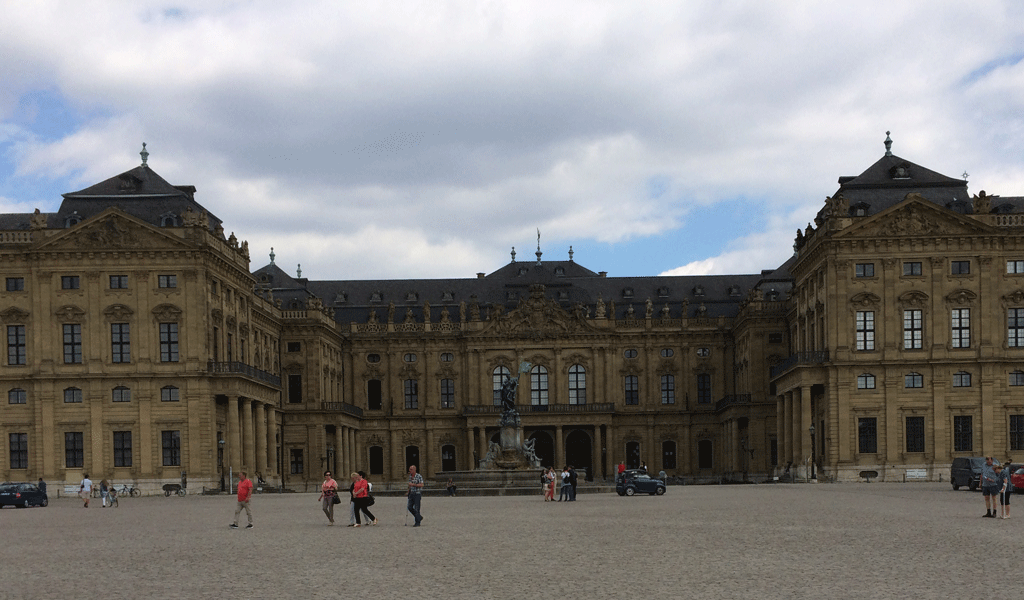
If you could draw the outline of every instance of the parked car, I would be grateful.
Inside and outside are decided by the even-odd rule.
[[[979,487],[982,468],[985,462],[985,457],[958,457],[953,459],[951,466],[950,479],[953,490],[957,490],[962,486],[967,486],[971,491],[975,491]]]
[[[47,506],[48,502],[47,496],[34,484],[29,483],[8,483],[0,485],[0,508],[9,505],[24,508],[31,506]]]
[[[661,495],[665,493],[666,489],[666,485],[662,480],[651,478],[646,472],[639,470],[627,470],[616,477],[616,491],[621,496],[632,496],[638,493],[646,493],[652,495]]]
[[[1010,471],[1010,481],[1015,492],[1019,494],[1024,494],[1024,465],[1018,464],[1011,464],[1008,468]]]

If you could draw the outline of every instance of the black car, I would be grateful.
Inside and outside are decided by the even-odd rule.
[[[31,506],[48,506],[48,501],[47,497],[35,484],[29,483],[6,483],[0,485],[0,508],[9,505],[24,508]]]
[[[974,491],[979,487],[982,468],[985,463],[985,457],[955,457],[951,463],[950,481],[954,490],[958,490],[962,486],[967,486],[969,490]]]
[[[638,493],[646,493],[652,495],[661,495],[665,493],[666,489],[665,483],[661,480],[652,478],[644,471],[638,470],[627,470],[616,477],[616,491],[621,496],[632,496]]]

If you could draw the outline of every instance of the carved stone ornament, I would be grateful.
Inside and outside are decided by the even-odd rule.
[[[30,217],[30,229],[34,230],[38,230],[47,228],[47,224],[46,215],[41,214],[39,209],[37,207],[34,212]]]
[[[171,322],[179,320],[182,314],[182,310],[178,307],[172,304],[160,304],[153,309],[152,313],[158,322]]]
[[[109,321],[124,321],[131,317],[135,312],[128,306],[121,304],[113,304],[106,308],[103,312]]]
[[[80,321],[85,316],[86,312],[77,306],[71,305],[65,305],[56,310],[54,314],[58,321],[64,322],[75,321]]]
[[[30,313],[17,307],[12,306],[0,312],[0,320],[6,323],[23,323],[29,320]]]
[[[399,375],[404,379],[419,379],[419,373],[413,364],[407,364],[399,370]]]
[[[376,365],[369,365],[365,370],[362,377],[365,381],[372,380],[383,380],[383,373],[381,369]]]
[[[869,292],[862,292],[853,296],[850,301],[853,306],[860,307],[864,307],[877,306],[881,301],[881,297]]]
[[[367,446],[378,446],[382,447],[385,445],[385,441],[383,437],[378,434],[371,434],[366,440]]]
[[[442,447],[446,445],[452,445],[454,446],[457,442],[455,437],[450,433],[445,433],[440,436],[438,440],[438,445]]]
[[[406,430],[402,432],[402,441],[405,446],[415,445],[419,445],[420,441],[420,437],[419,433],[415,431]]]
[[[901,295],[898,299],[901,305],[912,307],[926,307],[928,304],[929,296],[923,292],[915,290],[912,290]]]
[[[565,360],[565,372],[567,373],[569,368],[573,366],[578,364],[586,369],[589,367],[588,360],[584,355],[578,353],[574,353]]]
[[[578,311],[571,313],[562,308],[558,302],[545,297],[545,285],[535,284],[530,287],[529,298],[520,299],[517,307],[504,315],[498,314],[489,327],[493,332],[503,335],[538,338],[552,338],[579,331],[590,329],[584,314]]]
[[[216,323],[222,323],[223,319],[223,311],[218,308],[214,308],[211,313],[212,320]]]
[[[1019,289],[1011,293],[1003,296],[1002,298],[1007,304],[1011,304],[1016,305],[1024,304],[1024,290]]]
[[[910,206],[894,214],[889,222],[880,227],[880,234],[890,236],[925,235],[938,234],[942,229],[939,223],[932,219],[927,217],[916,207]],[[908,194],[907,200],[916,195],[919,199],[919,194]]]
[[[443,364],[435,373],[436,378],[441,379],[456,379],[459,373],[449,364]]]
[[[90,226],[80,232],[76,238],[78,245],[83,248],[136,248],[140,246],[137,226],[117,215],[111,215]]]
[[[969,290],[963,289],[957,289],[946,296],[947,303],[961,305],[972,304],[977,298],[977,294]]]

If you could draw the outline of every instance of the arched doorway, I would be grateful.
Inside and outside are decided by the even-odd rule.
[[[587,474],[591,473],[593,468],[592,459],[592,441],[589,435],[584,430],[574,430],[567,435],[565,442],[565,449],[566,463],[573,466],[576,470],[581,472],[585,470]]]
[[[384,475],[384,457],[383,448],[380,446],[371,446],[369,449],[369,459],[370,475]]]
[[[417,472],[422,473],[423,471],[423,467],[420,463],[419,449],[418,446],[407,446],[405,450],[406,471],[408,471],[408,467],[413,465],[417,466]]]
[[[702,440],[698,442],[698,469],[713,469],[713,444],[711,440]]]
[[[444,445],[441,449],[441,471],[456,471],[456,451],[454,445]]]
[[[626,443],[626,469],[638,469],[640,466],[640,443],[635,441],[631,441]]]
[[[530,435],[529,439],[535,440],[534,449],[535,453],[540,461],[542,466],[552,466],[560,469],[560,465],[554,465],[555,459],[554,443],[550,433],[543,431],[536,431]]]

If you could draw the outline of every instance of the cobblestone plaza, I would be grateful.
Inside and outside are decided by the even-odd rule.
[[[1019,563],[1021,513],[1009,521],[984,519],[981,494],[951,490],[947,483],[673,486],[664,497],[621,498],[613,494],[581,494],[577,503],[544,503],[540,497],[425,497],[423,528],[405,527],[404,498],[379,498],[373,509],[381,525],[357,529],[327,525],[315,494],[256,495],[253,500],[254,530],[229,530],[235,502],[227,496],[124,498],[117,509],[102,509],[97,499],[87,511],[75,498],[53,499],[47,508],[1,510],[0,525],[5,537],[0,565],[0,597],[247,598],[343,598],[359,596],[381,598],[623,598],[940,598],[978,596],[1008,598],[1019,594],[1012,577]],[[1000,583],[985,589],[981,581]]]

